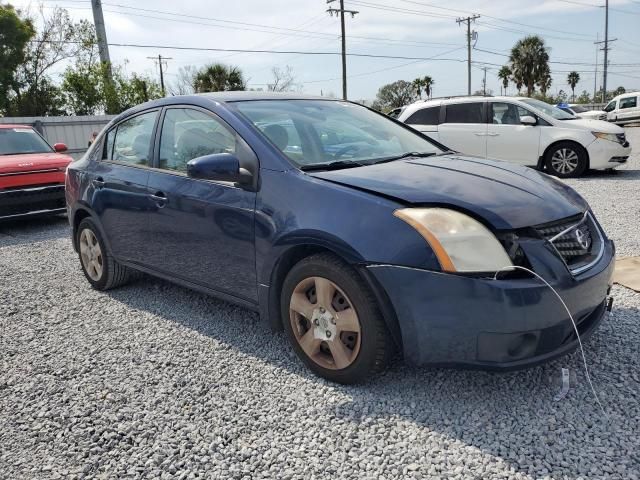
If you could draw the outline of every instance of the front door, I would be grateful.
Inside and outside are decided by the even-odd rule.
[[[489,102],[489,120],[487,134],[487,157],[530,166],[536,166],[540,155],[539,150],[541,127],[537,125],[522,125],[519,117],[526,116],[536,116],[522,107],[510,103],[498,102]]]
[[[148,266],[162,273],[250,301],[257,301],[254,236],[254,215],[256,194],[228,182],[217,182],[190,178],[186,174],[188,160],[205,155],[225,152],[237,155],[242,163],[248,147],[230,127],[215,115],[200,109],[185,107],[166,108],[159,134],[157,163],[150,175],[148,185],[154,204],[149,217],[149,243]]]
[[[144,263],[147,249],[147,230],[148,212],[151,205],[147,189],[147,185],[150,169],[154,127],[159,114],[157,109],[127,119],[115,126],[107,133],[102,150],[102,160],[92,163],[93,168],[87,172],[94,192],[90,195],[91,206],[98,216],[105,235],[113,253],[118,260],[140,263]]]
[[[438,126],[438,141],[450,148],[461,153],[486,158],[486,152],[487,126],[484,112],[485,102],[463,102],[455,104],[447,104],[445,107],[445,115],[444,122]]]

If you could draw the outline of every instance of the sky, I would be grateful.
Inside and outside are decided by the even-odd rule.
[[[604,39],[605,15],[604,0],[398,0],[345,0],[345,9],[358,11],[355,17],[346,17],[347,53],[362,55],[347,57],[348,97],[352,100],[372,100],[382,85],[401,79],[409,81],[427,75],[434,78],[434,96],[461,95],[467,92],[466,27],[455,22],[457,18],[476,14],[481,16],[471,26],[477,33],[473,52],[472,91],[481,89],[486,66],[487,88],[499,95],[501,83],[497,77],[499,67],[507,62],[509,50],[517,40],[529,34],[541,35],[549,46],[553,82],[551,92],[570,91],[566,81],[567,73],[576,69],[582,78],[575,91],[594,91],[596,53],[598,57],[598,88],[602,81],[603,54],[593,42]],[[301,90],[308,94],[341,95],[340,21],[329,14],[327,0],[184,0],[180,2],[164,0],[102,0],[107,36],[109,44],[131,44],[139,46],[110,46],[111,61],[117,65],[126,62],[126,71],[158,76],[157,64],[148,56],[170,57],[165,66],[165,81],[171,83],[181,67],[219,62],[240,67],[248,80],[248,88],[264,88],[272,79],[272,68],[290,66]],[[610,44],[608,88],[640,89],[640,0],[610,0],[609,36],[618,40]],[[45,12],[57,5],[68,10],[73,18],[93,20],[90,0],[43,0]],[[263,50],[286,52],[314,52],[322,54],[282,53],[251,53],[172,49],[168,47]],[[10,0],[15,7],[36,10],[40,2],[27,0]]]

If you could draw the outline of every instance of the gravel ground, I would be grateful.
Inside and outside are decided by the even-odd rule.
[[[640,295],[622,287],[614,287],[615,308],[610,321],[603,324],[585,347],[594,382],[608,416],[603,416],[590,394],[578,353],[532,370],[505,374],[409,368],[398,362],[368,384],[356,387],[336,386],[310,375],[295,358],[282,335],[271,334],[252,312],[148,277],[119,290],[101,294],[88,287],[71,246],[64,218],[16,223],[0,229],[0,477],[10,479],[35,478],[314,478],[393,479],[397,478],[640,479],[640,352]],[[640,159],[639,155],[619,174],[597,174],[569,182],[587,198],[623,255],[639,255]],[[565,399],[555,403],[561,366],[572,370],[572,388]],[[640,130],[629,129],[630,140],[640,148]]]

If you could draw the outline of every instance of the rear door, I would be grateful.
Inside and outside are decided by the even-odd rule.
[[[404,123],[434,139],[434,140],[439,141],[438,127],[440,123],[440,115],[441,109],[440,105],[435,105],[437,106],[426,107],[416,111],[407,118]]]
[[[252,150],[229,125],[209,111],[192,106],[176,106],[165,109],[159,130],[156,149],[159,153],[154,168],[150,174],[148,185],[153,203],[149,216],[149,251],[147,257],[148,266],[159,272],[253,302],[257,301],[257,289],[255,265],[254,216],[256,193],[239,187],[230,182],[214,181],[190,178],[186,174],[188,161],[207,154],[232,153],[239,158],[241,166],[258,176],[258,162]]]
[[[504,102],[489,102],[489,120],[487,132],[487,157],[535,167],[538,161],[541,127],[537,125],[522,125],[519,117],[526,116],[536,116],[524,108],[515,104]]]
[[[159,110],[150,110],[124,120],[107,132],[102,150],[102,160],[90,164],[94,167],[87,172],[94,192],[90,196],[93,209],[98,216],[112,251],[117,259],[139,263],[144,263],[147,249],[147,232],[148,210],[150,206],[147,188],[155,125],[159,116]]]
[[[482,101],[476,102],[467,102],[443,105],[444,113],[444,118],[442,122],[438,127],[439,137],[439,141],[452,149],[468,155],[486,157],[487,124],[485,118],[485,108],[486,102]]]

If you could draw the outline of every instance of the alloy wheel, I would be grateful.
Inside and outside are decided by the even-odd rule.
[[[360,350],[361,336],[361,328],[359,318],[350,300],[334,282],[322,277],[310,277],[301,281],[295,288],[291,296],[289,308],[291,325],[296,340],[307,356],[321,367],[333,370],[341,370],[350,366],[356,359]]]
[[[99,243],[93,231],[87,228],[85,228],[80,235],[79,247],[82,264],[88,276],[94,281],[99,281],[102,276],[104,268],[102,251]]]
[[[570,174],[576,170],[578,166],[579,160],[578,154],[573,150],[569,148],[561,148],[556,150],[551,158],[551,164],[553,169],[557,172],[564,175]]]

